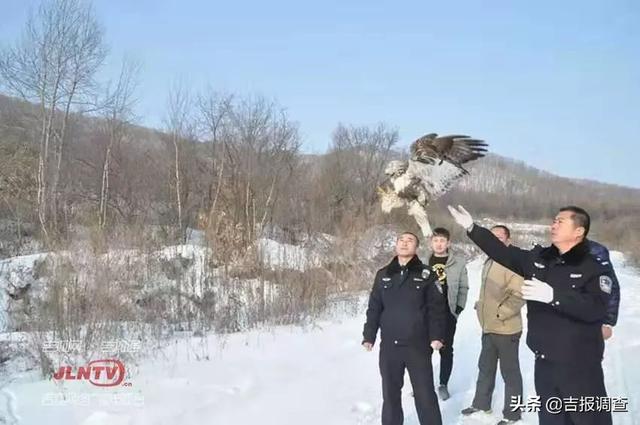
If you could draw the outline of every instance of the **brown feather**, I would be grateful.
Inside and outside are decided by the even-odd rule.
[[[436,133],[430,133],[416,140],[411,147],[412,159],[429,164],[433,164],[445,160],[450,162],[462,168],[461,165],[468,162],[483,157],[487,151],[486,147],[488,146],[483,140],[475,139],[465,135],[450,135],[438,137]]]

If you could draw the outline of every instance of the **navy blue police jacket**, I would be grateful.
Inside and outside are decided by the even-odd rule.
[[[375,343],[378,330],[380,328],[381,346],[408,346],[420,349],[430,350],[430,342],[434,340],[444,341],[446,312],[446,302],[435,273],[428,265],[422,263],[415,255],[405,266],[401,267],[396,257],[386,266],[377,271],[370,294],[363,333],[363,342]]]
[[[589,242],[584,240],[562,255],[555,246],[544,247],[537,245],[531,250],[526,250],[513,246],[506,246],[501,242],[487,229],[474,224],[468,235],[488,256],[526,279],[536,278],[550,285],[554,291],[553,301],[547,303],[527,301],[527,345],[535,353],[536,358],[570,365],[591,364],[601,362],[604,348],[601,326],[606,319],[613,282],[611,268],[602,264],[590,253]]]

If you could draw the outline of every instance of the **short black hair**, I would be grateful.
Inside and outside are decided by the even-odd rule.
[[[587,211],[582,208],[575,206],[565,206],[567,207],[560,208],[558,212],[563,212],[568,211],[572,213],[571,219],[576,227],[582,227],[586,230],[583,236],[586,239],[590,229],[590,216]]]
[[[406,235],[406,234],[411,235],[415,238],[416,242],[416,247],[419,247],[420,243],[420,239],[419,238],[415,233],[409,231],[405,231],[399,234],[397,239],[400,239],[401,236]]]
[[[433,237],[439,236],[444,237],[448,240],[450,240],[450,232],[446,228],[440,227],[438,227],[433,230],[432,238]]]
[[[496,229],[502,229],[505,233],[508,239],[511,237],[510,230],[507,226],[500,224],[492,227],[491,230]]]

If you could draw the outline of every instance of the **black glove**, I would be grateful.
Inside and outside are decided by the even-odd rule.
[[[455,311],[458,316],[461,312],[462,312],[464,308],[460,306],[456,306],[456,310]]]

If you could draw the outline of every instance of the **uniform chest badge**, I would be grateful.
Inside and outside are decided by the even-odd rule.
[[[429,269],[425,268],[422,271],[421,275],[423,279],[427,279],[429,277],[431,273]]]
[[[604,275],[599,277],[599,285],[601,290],[606,293],[610,295],[612,288],[612,279],[608,276]]]

